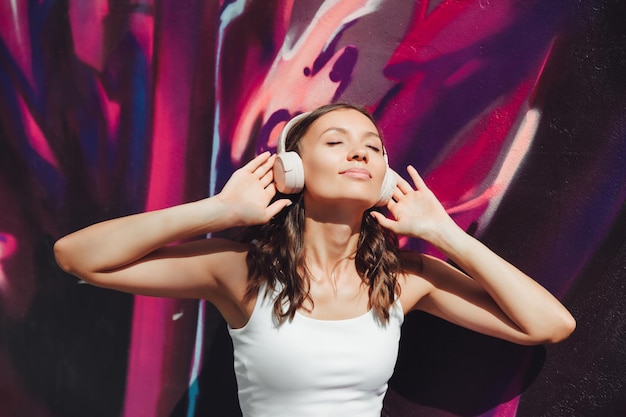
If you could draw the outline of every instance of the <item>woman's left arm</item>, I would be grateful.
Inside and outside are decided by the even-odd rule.
[[[407,170],[415,185],[415,189],[403,178],[398,178],[398,185],[388,207],[394,218],[390,219],[378,213],[372,213],[382,225],[399,234],[428,241],[436,247],[463,270],[467,275],[444,262],[431,257],[423,256],[421,276],[431,284],[428,293],[417,301],[415,308],[426,311],[473,330],[522,344],[556,343],[567,338],[575,329],[575,320],[564,306],[548,291],[531,278],[497,255],[476,239],[466,233],[453,221],[414,168],[410,166]]]

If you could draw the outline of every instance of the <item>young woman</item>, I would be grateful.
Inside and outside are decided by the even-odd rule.
[[[569,336],[576,324],[572,316],[548,291],[458,227],[412,167],[406,168],[414,186],[389,169],[380,133],[370,114],[357,106],[332,104],[299,116],[284,129],[278,156],[263,153],[235,172],[219,194],[203,200],[99,223],[60,239],[55,245],[56,260],[63,269],[95,285],[143,295],[206,299],[215,305],[228,324],[233,341],[240,403],[244,416],[380,416],[383,398],[396,361],[400,329],[405,313],[420,309],[472,330],[524,345],[559,342]],[[398,250],[396,235],[427,240],[458,265],[465,273],[441,260],[421,254]],[[248,226],[248,240],[241,242],[215,238],[172,244],[186,239],[239,226]],[[373,208],[378,205],[387,205],[389,218]]]

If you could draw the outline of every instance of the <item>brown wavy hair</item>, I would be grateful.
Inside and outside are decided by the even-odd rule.
[[[305,213],[302,193],[286,196],[278,193],[275,198],[290,198],[294,203],[284,209],[266,224],[250,227],[244,234],[244,239],[248,242],[253,242],[247,255],[248,279],[247,298],[251,299],[258,294],[262,284],[267,283],[267,293],[279,290],[278,295],[274,302],[273,311],[279,323],[293,319],[296,312],[307,300],[313,305],[310,293],[310,277],[305,260],[306,250],[303,236]],[[373,309],[382,323],[386,323],[390,315],[389,311],[400,291],[397,276],[403,264],[399,255],[398,238],[394,233],[382,227],[370,213],[377,208],[371,208],[363,213],[360,231],[355,258],[356,269],[363,282],[368,284],[369,308]],[[335,103],[318,108],[294,124],[286,137],[285,150],[299,152],[300,140],[314,121],[323,115],[335,110],[346,109],[357,110],[367,117],[377,126],[371,114],[361,107],[343,103]]]

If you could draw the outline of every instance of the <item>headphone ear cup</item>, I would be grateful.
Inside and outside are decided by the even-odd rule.
[[[273,172],[274,180],[277,190],[284,194],[294,194],[300,192],[304,187],[304,171],[302,161],[299,155],[293,151],[289,151],[278,154],[273,166]]]
[[[383,181],[379,198],[375,206],[385,206],[389,201],[392,197],[397,183],[397,179],[396,174],[388,165]]]

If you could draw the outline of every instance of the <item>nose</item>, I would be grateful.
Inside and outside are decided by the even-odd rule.
[[[350,160],[353,160],[367,162],[369,159],[367,151],[364,147],[360,147],[353,149],[350,153]]]

